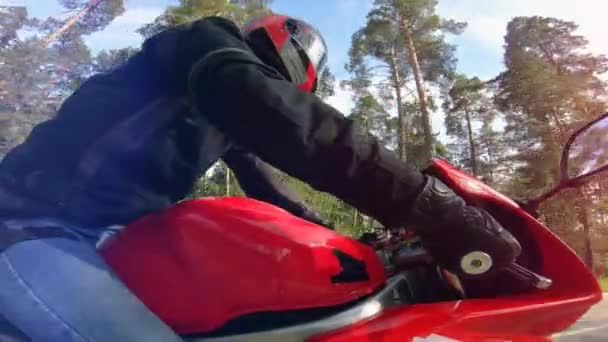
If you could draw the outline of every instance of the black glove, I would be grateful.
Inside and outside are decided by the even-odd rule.
[[[446,185],[434,177],[427,176],[426,184],[416,200],[410,214],[408,225],[422,237],[424,245],[440,266],[460,276],[467,277],[479,277],[499,272],[514,262],[521,252],[521,247],[515,238],[507,231],[484,209],[468,206],[462,198],[455,193]]]

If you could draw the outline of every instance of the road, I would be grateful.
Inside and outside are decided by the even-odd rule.
[[[573,326],[567,331],[560,334],[556,335],[556,341],[559,342],[603,342],[608,341],[608,292],[604,296],[604,300],[595,306]]]

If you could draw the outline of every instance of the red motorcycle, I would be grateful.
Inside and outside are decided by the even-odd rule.
[[[566,329],[603,297],[594,276],[570,248],[535,218],[538,204],[564,188],[577,187],[608,168],[608,153],[601,143],[608,140],[608,113],[575,132],[565,147],[561,163],[561,181],[553,190],[525,204],[516,202],[442,160],[435,160],[426,172],[446,182],[470,203],[484,207],[520,241],[524,252],[507,272],[475,280],[460,279],[437,266],[416,238],[404,230],[397,229],[355,240],[298,218],[277,207],[246,198],[219,198],[184,201],[169,209],[146,217],[128,227],[101,248],[103,256],[132,291],[154,312],[187,341],[306,341],[310,342],[371,341],[548,341],[551,335]],[[484,253],[474,252],[461,259],[461,266],[472,273],[482,273],[491,267],[492,260]]]

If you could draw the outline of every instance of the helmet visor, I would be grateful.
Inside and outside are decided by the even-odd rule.
[[[287,27],[293,40],[300,49],[305,53],[309,60],[313,65],[317,74],[321,74],[327,64],[327,46],[320,33],[314,28],[304,23],[293,20],[293,22],[287,23]]]

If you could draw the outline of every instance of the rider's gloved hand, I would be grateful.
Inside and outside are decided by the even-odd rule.
[[[521,247],[515,238],[506,230],[487,212],[483,209],[467,205],[464,200],[446,185],[434,177],[427,176],[426,184],[416,200],[410,215],[408,227],[412,227],[423,239],[425,247],[442,267],[460,276],[469,277],[476,277],[483,276],[501,271],[514,262],[521,252]]]

